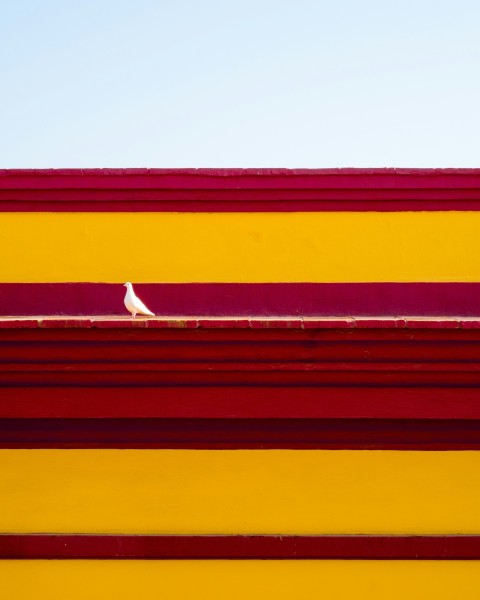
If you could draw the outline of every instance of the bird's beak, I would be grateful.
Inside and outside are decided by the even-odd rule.
[[[123,284],[123,287],[127,287],[127,284]]]

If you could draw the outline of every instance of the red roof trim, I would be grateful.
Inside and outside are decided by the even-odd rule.
[[[68,169],[64,170],[0,170],[0,211],[189,211],[216,211],[381,210],[480,210],[480,169],[225,169]]]

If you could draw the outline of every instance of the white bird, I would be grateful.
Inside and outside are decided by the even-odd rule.
[[[128,282],[123,285],[127,288],[126,294],[124,299],[124,303],[129,312],[133,315],[134,320],[137,314],[148,316],[155,316],[135,294],[132,284]]]

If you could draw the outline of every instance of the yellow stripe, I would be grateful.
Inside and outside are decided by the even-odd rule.
[[[480,281],[480,212],[413,212],[409,213],[65,213],[0,213],[0,282],[67,282],[77,281],[122,283],[126,280],[141,282],[349,282]]]
[[[150,600],[155,597],[170,600],[244,600],[248,598],[252,600],[282,599],[311,600],[315,598],[327,598],[331,600],[429,600],[478,600],[480,587],[480,561],[220,561],[0,561],[0,594],[2,598],[16,600],[65,600],[107,600]]]
[[[340,533],[395,533],[399,534],[480,533],[480,452],[470,451],[441,452],[266,450],[216,451],[191,450],[4,450],[0,451],[0,532],[75,532],[188,534],[275,533],[305,534]]]

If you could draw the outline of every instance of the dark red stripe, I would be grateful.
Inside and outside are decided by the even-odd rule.
[[[215,201],[211,200],[141,200],[143,195],[141,191],[134,194],[135,198],[128,200],[118,200],[119,194],[112,194],[112,200],[97,199],[100,194],[73,194],[86,197],[82,200],[42,200],[40,196],[56,197],[57,193],[48,194],[28,193],[29,200],[11,199],[19,193],[2,194],[0,189],[0,212],[210,212],[374,212],[437,211],[480,211],[480,200],[457,198],[460,194],[454,194],[455,199],[447,200],[396,200],[389,197],[376,201],[371,199],[374,193],[368,194],[364,192],[355,200],[304,200],[300,199],[288,200],[246,200],[225,199],[225,195],[232,197],[232,193],[222,194],[222,200]],[[478,196],[478,192],[474,190],[473,195]],[[61,193],[63,199],[66,193]],[[7,196],[8,200],[1,198]],[[192,195],[187,193],[188,198]]]
[[[467,283],[294,283],[224,284],[136,284],[136,290],[153,312],[164,317],[178,316],[189,317],[196,316],[235,317],[310,316],[323,317],[356,316],[375,317],[381,316],[480,317],[480,283]],[[128,315],[123,304],[124,289],[120,284],[86,283],[20,283],[16,284],[2,283],[0,287],[0,314],[14,316],[37,315]]]
[[[335,329],[259,328],[236,327],[237,323],[228,328],[118,328],[77,328],[73,327],[0,329],[0,416],[4,418],[131,418],[295,418],[480,419],[480,329],[444,328],[440,328],[339,328]]]
[[[297,387],[344,387],[357,388],[363,386],[388,387],[438,387],[443,386],[464,388],[480,386],[480,369],[477,363],[466,365],[440,363],[433,366],[428,364],[373,364],[369,367],[355,363],[342,363],[310,365],[298,365],[237,363],[216,364],[211,363],[173,364],[159,363],[154,366],[146,364],[127,364],[123,371],[121,365],[96,364],[80,365],[67,362],[55,364],[0,364],[0,385],[6,387],[38,386],[43,387],[74,387],[93,388],[124,385],[132,388],[148,386],[166,388],[174,386],[186,386],[211,388],[240,386],[244,388],[299,386]],[[213,390],[213,395],[220,392]]]
[[[271,449],[278,448],[301,449],[369,449],[402,450],[455,450],[480,449],[480,420],[445,420],[327,419],[93,419],[0,419],[0,448],[152,448],[223,449]]]
[[[215,211],[378,210],[480,210],[480,169],[403,170],[399,169],[336,169],[314,170],[257,169],[150,170],[144,169],[104,170],[20,170],[0,171],[0,210],[7,211]]]
[[[408,560],[480,560],[480,536],[377,536],[373,535],[331,536],[248,536],[172,536],[150,535],[5,535],[0,535],[0,558],[7,559],[319,559]]]
[[[0,387],[0,418],[126,418],[263,419],[290,419],[301,418],[336,419],[340,418],[371,419],[480,419],[480,388],[439,388],[419,387],[415,388],[323,387],[225,387],[70,387]]]

